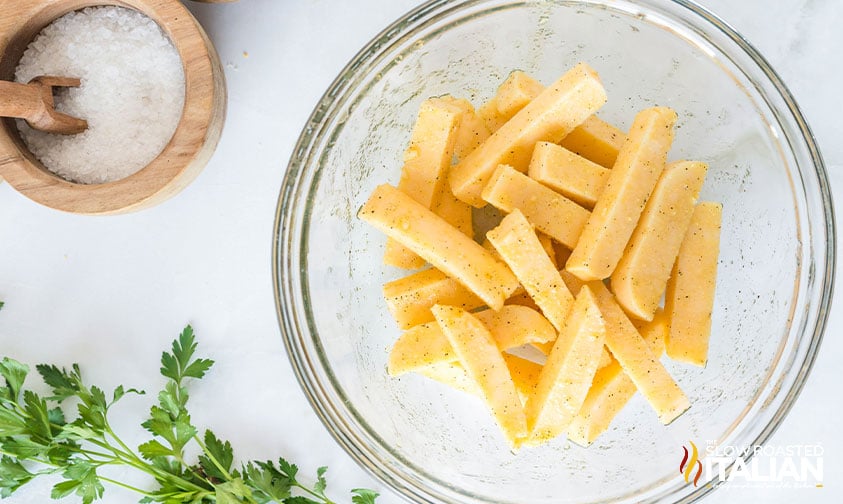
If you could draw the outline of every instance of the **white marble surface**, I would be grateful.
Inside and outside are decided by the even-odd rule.
[[[360,486],[381,490],[383,504],[402,501],[356,466],[335,443],[313,414],[293,375],[283,350],[274,310],[271,283],[270,245],[273,215],[281,176],[301,126],[324,89],[353,54],[384,26],[416,4],[415,0],[245,0],[230,5],[191,5],[215,42],[227,69],[229,106],[225,133],[215,157],[195,183],[176,198],[153,209],[127,216],[100,218],[66,215],[37,206],[0,184],[0,296],[7,304],[0,316],[0,353],[28,362],[80,363],[90,380],[112,387],[120,383],[155,390],[160,383],[157,363],[160,353],[186,322],[192,323],[201,339],[202,352],[218,361],[215,371],[192,394],[193,419],[231,440],[240,459],[266,459],[281,453],[297,462],[308,475],[320,465],[329,465],[329,491],[340,500],[349,488]],[[843,4],[837,0],[708,0],[701,2],[733,25],[771,61],[800,102],[824,153],[838,201],[843,201],[843,127],[838,119],[843,107],[838,90],[843,86],[840,50],[843,45]],[[821,351],[807,386],[792,411],[772,439],[773,444],[821,443],[825,449],[825,488],[796,490],[728,488],[717,491],[709,502],[838,502],[843,496],[843,469],[838,459],[843,447],[838,421],[843,413],[838,359],[843,358],[843,303],[839,295]],[[132,440],[143,438],[137,422],[153,398],[128,399],[117,411],[116,425]],[[46,503],[50,481],[31,485],[8,501],[19,503]],[[108,487],[105,503],[137,502],[135,495]]]

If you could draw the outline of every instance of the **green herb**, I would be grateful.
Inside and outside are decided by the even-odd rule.
[[[3,499],[39,476],[58,474],[64,479],[53,487],[51,497],[59,498],[75,494],[86,504],[103,497],[105,484],[117,485],[141,493],[141,503],[160,502],[170,504],[237,503],[332,504],[326,493],[325,466],[318,469],[315,482],[310,487],[298,480],[298,468],[281,457],[276,461],[249,461],[235,468],[233,450],[229,442],[220,439],[208,429],[200,436],[187,410],[188,394],[185,384],[190,379],[201,379],[213,365],[213,361],[194,357],[197,346],[192,329],[189,325],[172,344],[172,352],[162,354],[160,372],[168,380],[142,426],[152,434],[152,439],[133,449],[120,439],[109,424],[109,411],[123,396],[145,392],[119,386],[108,396],[101,388],[85,385],[78,364],[68,370],[52,365],[39,365],[35,368],[52,391],[52,395],[44,397],[22,387],[30,368],[14,360],[4,357],[0,363],[0,373],[4,380],[0,395],[0,494]],[[97,470],[108,465],[128,466],[152,476],[158,487],[149,492],[100,475]],[[378,494],[367,489],[353,489],[351,499],[354,504],[373,504]],[[60,405],[68,398],[78,401],[76,419],[68,420]],[[193,464],[186,460],[185,449],[194,443],[202,452]]]

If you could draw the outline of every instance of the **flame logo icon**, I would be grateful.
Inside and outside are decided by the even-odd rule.
[[[680,474],[683,475],[686,483],[691,483],[691,476],[696,466],[696,473],[692,480],[695,487],[696,487],[702,474],[702,466],[698,456],[698,450],[695,444],[691,441],[689,441],[692,449],[690,453],[688,449],[683,445],[684,455],[679,467]]]

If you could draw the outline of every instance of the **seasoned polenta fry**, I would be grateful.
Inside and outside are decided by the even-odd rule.
[[[483,306],[484,302],[461,284],[436,268],[429,268],[384,284],[383,289],[384,296],[389,310],[401,329],[408,329],[413,326],[435,320],[429,308],[436,304],[442,304],[456,306],[469,310]]]
[[[552,349],[542,370],[533,394],[528,398],[525,409],[529,434],[524,443],[528,445],[541,444],[567,430],[570,423],[580,410],[590,387],[599,363],[607,328],[599,309],[594,295],[589,287],[585,286],[580,292],[571,310],[571,314]]]
[[[410,144],[404,154],[404,164],[398,188],[419,203],[429,209],[433,208],[438,194],[447,183],[447,172],[451,165],[459,122],[463,113],[461,109],[445,100],[432,98],[422,102],[411,137]],[[393,240],[387,240],[383,263],[406,269],[417,269],[424,266],[424,260]]]
[[[606,102],[606,95],[596,71],[581,62],[547,88],[496,131],[482,144],[452,169],[450,176],[451,190],[459,199],[476,207],[483,207],[485,203],[480,195],[493,171],[501,164],[509,164],[522,172],[526,171],[535,141],[559,141]]]
[[[667,353],[671,358],[701,366],[706,366],[715,293],[722,213],[722,207],[719,203],[703,202],[696,206],[691,222],[681,246],[665,296],[665,308],[670,320],[670,328],[666,344]]]
[[[676,120],[676,113],[671,109],[664,107],[655,107],[639,112],[603,190],[566,265],[566,269],[585,281],[601,280],[609,277],[614,270],[638,221],[645,204],[665,166],[666,155],[674,137],[673,126]]]
[[[486,310],[477,312],[473,314],[487,329],[502,352],[527,344],[548,342],[556,339],[556,331],[546,318],[536,311],[527,307],[516,305],[506,305],[500,311]],[[443,362],[452,362],[458,360],[456,355],[438,325],[434,322],[418,325],[404,332],[392,347],[388,362],[388,372],[394,376],[418,370],[425,367]]]
[[[664,293],[670,273],[691,220],[696,202],[707,172],[707,165],[700,162],[680,161],[667,165],[647,203],[623,255],[611,277],[612,290],[617,300],[629,315],[642,320],[651,320]]]
[[[501,309],[506,298],[518,287],[518,281],[507,267],[492,256],[489,252],[438,216],[399,190],[385,183],[377,187],[358,213],[358,217],[372,225],[425,259],[435,267],[460,282],[493,309]]]
[[[438,305],[432,308],[435,317],[446,337],[453,347],[468,375],[477,385],[498,424],[512,446],[517,446],[519,440],[525,437],[527,433],[526,419],[524,409],[507,365],[491,334],[479,320],[471,314],[458,308]]]
[[[541,309],[543,313],[558,331],[561,331],[568,313],[573,302],[573,298],[541,244],[531,225],[519,210],[516,209],[501,221],[500,225],[487,233],[487,238],[513,272],[527,292]]]
[[[516,209],[520,210],[535,227],[552,238],[569,247],[574,247],[590,215],[589,211],[558,193],[525,175],[506,165],[501,165],[493,174],[482,194],[484,199],[497,208],[505,212],[511,212]]]

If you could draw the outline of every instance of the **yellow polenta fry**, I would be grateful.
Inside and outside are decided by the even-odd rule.
[[[528,398],[533,392],[538,383],[538,380],[543,366],[532,361],[513,355],[504,353],[503,356],[509,370],[522,404],[525,404]]]
[[[566,265],[566,269],[585,281],[606,279],[613,272],[637,223],[644,206],[665,166],[666,156],[673,139],[673,126],[676,120],[676,112],[663,106],[644,110],[636,116],[627,140],[624,144],[602,192]]]
[[[625,132],[593,115],[592,115],[563,138],[559,143],[567,149],[606,168],[612,168],[621,147],[626,138]],[[543,91],[544,87],[537,81],[521,71],[515,71],[499,88],[497,94],[478,111],[479,115],[483,116],[490,131],[495,131]]]
[[[450,183],[453,194],[463,201],[477,207],[485,206],[481,193],[493,171],[501,164],[508,164],[523,172],[527,170],[535,141],[558,141],[606,102],[606,95],[596,72],[585,64],[580,63],[547,88],[451,170]]]
[[[550,259],[554,267],[558,268],[557,262],[556,253],[553,243],[553,239],[549,236],[539,231],[536,234],[544,250]]]
[[[524,72],[515,70],[508,77],[499,87],[495,96],[491,99],[478,110],[478,115],[483,119],[488,130],[493,132],[498,129],[544,90],[544,86]]]
[[[483,301],[462,285],[436,268],[430,268],[384,284],[383,289],[384,296],[389,310],[401,329],[408,329],[413,326],[435,320],[429,308],[436,304],[443,304],[457,306],[467,310],[471,310],[483,306]]]
[[[504,212],[511,212],[516,209],[520,210],[535,227],[552,238],[569,247],[574,247],[590,215],[589,211],[560,194],[507,165],[501,165],[494,173],[482,193],[483,199]]]
[[[650,344],[650,348],[653,353],[660,358],[664,351],[669,328],[669,318],[664,310],[660,308],[656,310],[652,321],[632,321],[642,338]]]
[[[681,246],[665,296],[665,308],[670,320],[670,329],[666,344],[667,354],[673,359],[701,366],[706,366],[714,300],[719,248],[722,211],[722,207],[719,203],[703,202],[696,207],[691,222]]]
[[[645,207],[623,255],[611,277],[612,290],[619,304],[633,317],[643,320],[650,320],[658,307],[684,236],[690,224],[696,202],[703,184],[707,170],[705,162],[679,161],[667,165]]]
[[[541,353],[546,356],[549,355],[554,345],[555,341],[549,341],[551,342],[539,343],[532,343],[531,345],[535,348]],[[604,347],[601,353],[600,358],[598,365],[598,369],[602,369],[603,367],[607,366],[611,363],[613,359],[611,355],[608,350]]]
[[[474,316],[483,323],[492,336],[501,352],[527,344],[551,341],[556,338],[556,330],[541,314],[530,308],[517,305],[506,305],[500,311],[486,310],[475,313]],[[390,375],[396,376],[438,363],[456,361],[457,357],[438,325],[434,323],[425,323],[414,327],[404,332],[394,344],[390,353],[387,367]]]
[[[493,338],[482,322],[471,314],[459,308],[437,305],[431,308],[442,330],[454,349],[467,373],[477,385],[498,424],[513,447],[527,434],[526,419],[522,404],[507,365]]]
[[[587,282],[583,281],[569,272],[564,270],[560,270],[560,275],[563,280],[571,293],[575,296],[578,294],[581,289]]]
[[[670,423],[690,406],[688,399],[641,336],[602,282],[594,281],[587,284],[594,291],[600,311],[606,323],[606,345],[625,372],[657,413],[660,421],[664,424]]]
[[[522,288],[519,288],[511,297],[506,300],[505,305],[524,306],[532,309],[538,312],[541,312],[541,308],[537,305],[530,295]]]
[[[481,117],[476,113],[474,108],[470,102],[463,98],[457,98],[447,95],[440,98],[445,101],[460,108],[462,112],[453,151],[456,159],[459,160],[464,158],[486,140],[491,134]]]
[[[556,260],[556,264],[558,268],[562,269],[570,256],[571,250],[570,248],[562,244],[556,240],[553,240],[553,244],[555,252]]]
[[[434,209],[435,199],[447,182],[447,172],[451,165],[459,123],[463,110],[443,99],[433,98],[422,102],[409,145],[404,155],[404,164],[398,188],[426,208]],[[406,269],[418,269],[424,265],[424,260],[393,240],[387,240],[383,263]]]
[[[541,244],[531,225],[519,210],[515,209],[503,219],[499,225],[487,233],[487,238],[513,272],[527,292],[541,309],[544,315],[559,332],[562,328],[573,301],[573,297],[565,285]]]
[[[610,363],[597,371],[582,407],[568,429],[568,439],[583,446],[588,446],[601,434],[607,430],[611,422],[634,395],[637,389],[631,379],[624,372],[617,360],[610,359]],[[642,337],[654,355],[660,357],[664,351],[664,339],[667,333],[668,321],[663,311],[659,310],[651,322],[642,322],[636,325]]]
[[[436,321],[416,326],[404,332],[393,345],[388,359],[387,366],[388,373],[393,376],[397,376],[436,364],[458,361],[458,357]]]
[[[459,99],[449,96],[443,96],[441,99],[460,108],[462,112],[460,119],[453,150],[456,160],[462,159],[484,141],[490,134],[483,120],[477,116],[471,103],[464,99]],[[439,191],[434,198],[433,211],[469,237],[474,237],[472,213],[472,207],[456,198],[453,194],[448,183],[439,184]]]
[[[539,312],[529,307],[516,305],[506,305],[498,311],[490,310],[481,311],[474,314],[489,330],[502,351],[507,350],[531,343],[553,341],[556,337],[556,331],[550,322]]]
[[[451,362],[440,362],[417,370],[418,373],[453,388],[482,398],[482,395],[477,385],[469,376],[458,360]],[[524,403],[535,388],[542,366],[531,361],[508,354],[502,354],[508,368],[520,400]]]
[[[417,373],[455,389],[479,397],[483,397],[477,385],[468,375],[464,367],[456,360],[451,362],[439,362],[416,370]]]
[[[459,230],[468,237],[473,239],[474,235],[472,208],[471,206],[459,200],[451,193],[450,189],[446,184],[439,195],[434,206],[434,212],[441,217],[447,222]]]
[[[590,387],[599,363],[605,337],[606,327],[597,305],[595,297],[590,288],[585,285],[577,297],[570,314],[541,372],[534,392],[528,399],[525,407],[529,437],[525,443],[529,445],[538,445],[566,431],[570,423],[579,411]]]
[[[612,168],[618,156],[620,150],[626,139],[626,134],[616,127],[600,119],[597,115],[592,115],[559,142],[562,147],[606,168]]]
[[[512,294],[518,286],[518,282],[510,270],[481,246],[437,215],[394,187],[386,184],[377,187],[358,213],[358,217],[402,244],[443,272],[458,281],[480,298],[493,309],[499,309],[503,306],[504,300]]]
[[[574,153],[556,144],[548,142],[537,142],[528,170],[528,175],[535,180],[551,188],[586,208],[592,208],[603,189],[611,171]]]
[[[576,277],[569,272],[563,270],[559,270],[560,276],[570,292],[575,297],[577,296],[582,288],[586,283]],[[604,347],[601,353],[600,361],[597,368],[600,369],[610,364],[613,359],[611,355],[605,347]],[[547,355],[549,354],[553,346],[553,342],[548,342],[546,343],[533,343],[533,346],[539,350],[542,354]]]

